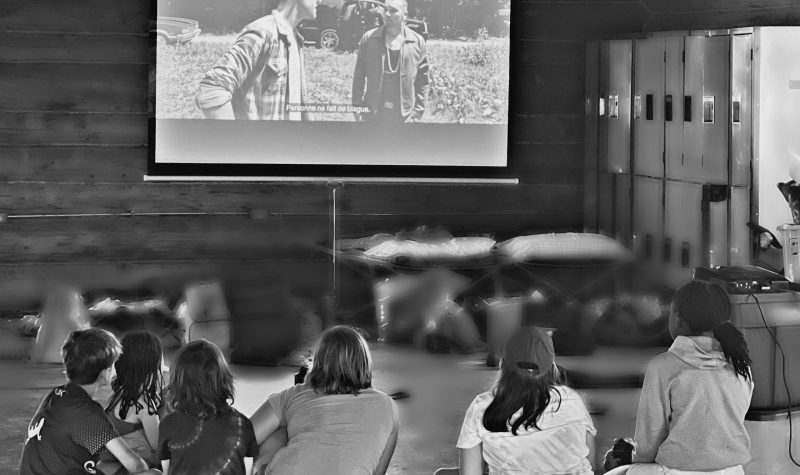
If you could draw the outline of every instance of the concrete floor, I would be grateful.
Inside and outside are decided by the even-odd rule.
[[[410,394],[410,398],[398,401],[401,420],[400,438],[389,470],[389,474],[432,474],[438,467],[457,465],[456,441],[464,413],[475,395],[490,388],[497,373],[484,365],[485,354],[461,355],[430,355],[413,348],[401,348],[373,342],[374,372],[374,387],[390,394],[401,390]],[[33,365],[18,361],[0,361],[0,473],[15,473],[26,434],[27,425],[40,400],[50,388],[63,382],[61,365]],[[632,435],[639,389],[591,389],[582,391],[591,406],[605,409],[605,413],[594,417],[598,432],[596,440],[598,458],[608,448],[615,437]],[[293,384],[294,368],[276,367],[235,366],[236,392],[235,407],[249,416],[269,395]],[[654,351],[604,351],[591,356],[558,358],[559,365],[595,372],[628,373],[644,366]]]

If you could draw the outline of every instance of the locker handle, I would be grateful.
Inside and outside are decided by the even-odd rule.
[[[741,102],[738,98],[732,101],[732,124],[741,124]]]
[[[646,260],[650,260],[652,257],[652,235],[650,234],[646,234],[645,236],[644,251],[644,256]]]
[[[654,98],[653,94],[647,94],[645,102],[645,110],[646,120],[653,120],[654,116],[654,106],[653,102]]]
[[[690,264],[690,246],[687,241],[683,241],[681,248],[681,263],[684,268],[688,268]]]
[[[602,117],[605,116],[606,110],[606,102],[605,97],[601,96],[598,101],[598,116]]]
[[[670,94],[665,96],[665,110],[664,108],[665,121],[673,121],[673,96]]]
[[[672,250],[672,243],[671,238],[667,237],[665,237],[664,242],[664,261],[665,263],[669,263],[671,262]]]
[[[637,93],[634,97],[634,103],[633,118],[636,119],[640,118],[641,116],[642,105],[641,100],[641,95]]]
[[[703,96],[703,123],[715,123],[715,96]]]
[[[684,122],[692,122],[692,95],[688,95],[684,97]]]

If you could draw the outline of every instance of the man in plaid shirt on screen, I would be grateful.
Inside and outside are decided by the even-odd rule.
[[[305,98],[305,82],[302,47],[303,39],[295,28],[302,20],[316,18],[316,0],[276,0],[275,9],[269,14],[251,23],[244,28],[233,45],[213,68],[207,72],[201,80],[196,102],[206,118],[220,119],[275,120],[303,120],[304,114],[299,110],[293,110],[293,106],[301,106]]]

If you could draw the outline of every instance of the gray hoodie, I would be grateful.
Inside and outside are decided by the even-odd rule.
[[[753,389],[752,381],[739,377],[725,358],[716,339],[705,336],[686,337],[678,336],[668,351],[656,357],[650,363],[646,371],[638,409],[635,436],[637,447],[632,460],[637,463],[657,463],[673,469],[692,471],[712,471],[745,464],[750,460],[750,440],[744,426],[744,418],[749,407]]]

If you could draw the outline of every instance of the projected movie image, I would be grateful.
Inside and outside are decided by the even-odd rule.
[[[202,34],[181,45],[160,44],[157,57],[157,117],[187,119],[214,118],[277,120],[352,121],[380,119],[442,123],[506,123],[508,107],[508,20],[510,13],[506,4],[494,0],[455,2],[444,0],[319,0],[287,0],[274,15],[268,2],[240,2],[208,9],[209,2],[172,1],[158,15],[170,13],[197,17]]]
[[[156,163],[232,163],[352,165],[390,165],[506,167],[509,94],[510,1],[490,0],[158,0],[155,76],[155,136],[152,140]],[[404,144],[400,147],[386,148],[387,140]],[[348,153],[329,153],[343,147]]]

